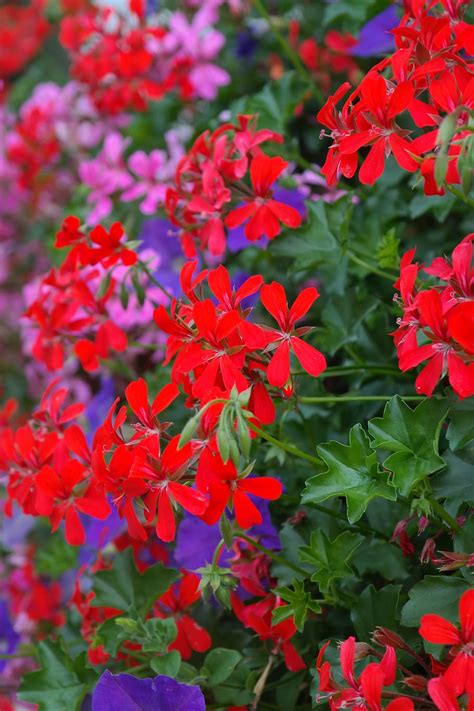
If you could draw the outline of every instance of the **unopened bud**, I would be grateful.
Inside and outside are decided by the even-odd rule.
[[[418,692],[422,692],[426,691],[427,685],[427,680],[425,677],[418,675],[411,675],[403,679],[403,684],[413,690]]]
[[[355,642],[355,653],[354,657],[355,661],[359,661],[366,658],[371,652],[370,646],[366,643],[362,642]]]
[[[373,633],[372,638],[375,643],[381,646],[390,646],[396,649],[409,650],[410,648],[404,640],[395,632],[386,628],[382,627],[377,627]]]

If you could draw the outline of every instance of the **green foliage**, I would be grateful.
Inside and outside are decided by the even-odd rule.
[[[227,680],[241,660],[242,656],[239,651],[223,648],[213,648],[207,655],[205,659],[201,674],[206,676],[208,683],[212,685],[217,685]]]
[[[323,530],[319,529],[311,533],[310,545],[301,547],[299,553],[301,561],[311,564],[316,570],[311,575],[311,581],[317,582],[322,593],[328,593],[334,580],[350,576],[353,572],[348,563],[357,549],[363,543],[363,536],[343,530],[332,542]]]
[[[122,611],[133,610],[142,615],[148,611],[155,600],[162,595],[177,578],[177,571],[170,568],[166,568],[160,563],[151,566],[142,575],[138,572],[134,563],[132,550],[129,548],[114,557],[112,569],[99,571],[94,575],[93,588],[95,595],[92,601],[93,606],[111,607]]]
[[[384,460],[383,465],[394,473],[394,483],[403,496],[408,496],[417,483],[445,466],[445,461],[438,455],[438,442],[441,428],[448,411],[448,407],[445,401],[423,400],[413,411],[398,395],[389,401],[385,407],[383,417],[369,420],[369,433],[373,438],[372,447],[394,452]]]
[[[303,631],[306,619],[311,612],[316,614],[321,611],[321,606],[319,601],[312,598],[311,593],[305,591],[305,587],[304,582],[294,578],[293,585],[293,589],[286,587],[280,587],[275,589],[275,593],[283,599],[287,604],[279,607],[274,610],[272,614],[273,624],[277,624],[282,621],[290,617],[293,619],[294,623],[299,631]]]
[[[78,549],[73,547],[66,543],[60,532],[50,535],[47,541],[40,546],[36,554],[36,568],[39,574],[48,576],[52,578],[57,578],[67,571],[77,566],[78,554]]]
[[[26,674],[23,678],[18,695],[22,701],[39,705],[39,711],[64,711],[64,709],[78,710],[85,695],[95,682],[97,678],[96,673],[85,667],[85,655],[83,654],[74,660],[68,657],[57,642],[41,641],[37,649],[37,658],[41,669]]]
[[[418,626],[423,615],[433,613],[446,618],[453,622],[458,621],[458,607],[459,599],[463,592],[471,586],[463,579],[458,577],[436,576],[427,576],[409,590],[409,600],[401,610],[401,623],[408,627]]]
[[[307,481],[302,496],[303,503],[324,501],[335,496],[344,496],[347,503],[347,514],[350,524],[358,521],[366,510],[368,503],[377,496],[396,501],[396,492],[389,480],[388,474],[380,469],[376,454],[370,447],[370,439],[360,425],[356,425],[351,430],[349,436],[349,445],[344,445],[334,441],[318,446],[317,450],[319,455],[328,467],[326,471],[311,478]]]

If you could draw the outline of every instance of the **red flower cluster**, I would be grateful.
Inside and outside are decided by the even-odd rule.
[[[169,590],[159,598],[154,610],[156,616],[163,618],[173,616],[177,629],[177,637],[169,646],[168,651],[178,650],[183,660],[189,660],[193,652],[206,652],[212,646],[212,640],[208,631],[196,622],[189,614],[190,608],[202,598],[199,586],[201,580],[200,576],[183,569],[181,578],[179,582],[171,586]]]
[[[49,25],[44,15],[45,0],[32,0],[31,5],[25,6],[7,3],[0,6],[0,80],[8,78],[18,73],[37,53],[41,47],[49,31]]]
[[[291,351],[305,370],[315,378],[327,367],[324,355],[299,337],[311,330],[307,327],[297,327],[296,323],[305,316],[319,295],[314,287],[304,289],[289,309],[284,288],[276,282],[262,286],[263,279],[259,274],[249,278],[235,291],[232,287],[227,270],[222,266],[208,272],[203,271],[194,276],[195,262],[190,262],[183,267],[181,274],[181,285],[186,298],[172,304],[170,316],[162,305],[155,310],[155,320],[159,328],[169,335],[165,363],[175,358],[172,370],[172,381],[182,385],[192,400],[197,401],[202,405],[214,397],[220,397],[235,386],[240,393],[251,388],[249,408],[260,422],[267,424],[274,420],[274,406],[268,389],[274,387],[291,393],[290,355]],[[259,292],[262,304],[277,322],[278,328],[257,325],[250,320],[251,310],[244,306],[244,299]],[[202,287],[205,279],[217,303],[204,297]]]
[[[341,174],[347,178],[352,178],[358,168],[358,151],[363,147],[371,148],[360,166],[359,179],[364,184],[372,185],[383,173],[386,157],[391,153],[402,168],[410,172],[421,170],[426,194],[441,194],[445,191],[436,184],[435,175],[436,147],[440,141],[437,128],[448,114],[453,117],[454,125],[448,136],[449,146],[446,152],[446,184],[461,183],[458,168],[458,159],[462,151],[461,141],[469,136],[466,125],[474,103],[474,82],[473,63],[464,57],[474,54],[473,41],[474,27],[461,20],[464,1],[455,3],[445,0],[440,4],[427,1],[412,4],[394,32],[397,48],[393,55],[374,66],[355,90],[351,92],[340,111],[336,106],[350,88],[349,82],[344,84],[327,101],[318,114],[318,121],[329,129],[332,142],[322,171],[329,185],[334,185]],[[407,113],[414,127],[426,130],[413,138],[411,129],[406,127]],[[383,70],[390,70],[390,75],[382,74]]]
[[[100,358],[107,358],[111,351],[122,352],[127,348],[127,335],[109,319],[106,303],[117,293],[117,282],[103,269],[109,269],[119,262],[127,266],[133,265],[137,259],[136,254],[122,243],[123,229],[120,223],[114,223],[108,232],[101,226],[94,228],[88,237],[80,228],[80,221],[75,217],[67,217],[57,237],[56,247],[73,246],[60,268],[53,268],[40,282],[36,299],[29,306],[25,315],[39,331],[33,347],[33,356],[53,371],[62,368],[66,357],[74,353],[79,359],[84,369],[90,371],[98,369]]]
[[[295,648],[291,641],[297,630],[292,619],[288,618],[276,624],[272,623],[272,614],[274,610],[284,605],[280,598],[270,593],[258,601],[247,605],[242,602],[237,595],[233,594],[231,599],[233,612],[244,626],[254,630],[261,641],[271,641],[271,654],[277,654],[282,652],[286,666],[289,671],[296,672],[306,668],[306,664]]]
[[[58,381],[54,380],[45,392],[38,409],[28,423],[15,429],[7,428],[2,432],[2,446],[0,452],[0,469],[8,475],[6,511],[7,515],[12,515],[14,502],[18,504],[24,513],[35,516],[48,516],[54,532],[64,519],[66,539],[71,545],[79,545],[84,542],[85,536],[79,513],[105,520],[110,513],[110,507],[103,492],[92,479],[91,456],[84,434],[79,426],[72,422],[83,412],[83,405],[77,404],[64,406],[68,393],[66,388],[57,388]]]
[[[427,360],[415,383],[418,392],[431,396],[440,378],[447,374],[451,386],[461,399],[474,395],[474,268],[472,264],[474,233],[464,238],[453,251],[451,261],[438,256],[428,268],[413,262],[415,250],[408,251],[402,259],[399,279],[394,286],[400,290],[403,315],[399,322],[399,328],[393,334],[401,370],[406,371]],[[416,281],[422,268],[425,273],[438,279],[440,284],[421,291]]]
[[[334,680],[329,662],[323,660],[325,651],[330,642],[325,643],[320,650],[316,663],[316,667],[319,678],[319,685],[320,693],[315,701],[328,700],[331,711],[349,708],[359,711],[380,711],[384,708],[389,711],[414,711],[415,707],[412,700],[402,696],[396,697],[385,706],[382,706],[384,688],[393,685],[396,679],[397,664],[395,650],[392,646],[387,646],[383,658],[377,663],[369,663],[357,678],[354,669],[354,664],[358,651],[357,644],[354,637],[350,637],[340,645],[340,660],[342,676],[348,687],[343,686]],[[367,656],[368,652],[366,645],[360,645],[361,656]]]
[[[179,162],[176,172],[176,187],[167,190],[166,207],[170,221],[181,229],[181,240],[186,257],[193,257],[196,253],[196,247],[201,250],[208,249],[214,255],[223,255],[226,247],[225,227],[232,229],[245,223],[245,236],[251,241],[256,241],[264,235],[271,239],[278,235],[282,224],[296,229],[301,223],[301,216],[294,208],[273,199],[272,187],[288,164],[279,157],[270,158],[262,152],[261,145],[269,141],[281,143],[283,139],[281,135],[267,129],[256,130],[256,117],[239,115],[237,124],[226,123],[211,133],[207,131],[200,135],[186,155]],[[243,180],[249,172],[250,186]]]
[[[91,6],[64,18],[61,23],[59,39],[70,55],[71,66],[70,71],[72,77],[87,86],[90,95],[99,110],[111,114],[116,114],[128,109],[142,111],[147,108],[149,100],[159,98],[168,90],[164,82],[154,79],[152,71],[156,59],[150,47],[159,42],[166,33],[165,28],[146,26],[140,12],[134,15],[140,23],[136,26],[110,8],[99,8]],[[132,13],[136,10],[136,3],[130,3]]]
[[[460,708],[457,699],[467,693],[469,701],[468,708],[472,708],[474,704],[474,590],[469,590],[460,597],[459,606],[460,629],[448,621],[436,614],[427,614],[422,617],[419,633],[427,642],[449,646],[448,659],[448,665],[444,667],[441,674],[428,682],[428,691],[437,708],[448,711],[456,711]],[[437,663],[438,673],[439,675],[439,663]]]
[[[357,40],[350,33],[341,33],[333,29],[326,33],[320,46],[313,37],[298,42],[300,27],[298,21],[292,21],[290,27],[290,43],[294,48],[325,94],[330,90],[331,83],[335,74],[344,74],[351,83],[355,83],[359,73],[357,62],[348,52],[356,44]]]

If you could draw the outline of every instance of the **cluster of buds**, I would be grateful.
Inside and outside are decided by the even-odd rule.
[[[193,257],[197,250],[209,250],[213,255],[223,255],[226,248],[226,228],[233,229],[245,223],[245,237],[251,241],[256,241],[265,236],[272,239],[281,232],[281,223],[294,229],[301,224],[301,216],[296,209],[274,199],[272,187],[287,166],[286,162],[278,156],[271,158],[261,151],[262,143],[272,142],[283,143],[283,136],[268,129],[256,130],[256,116],[239,116],[236,124],[225,123],[213,132],[206,131],[198,137],[191,148],[178,164],[176,171],[176,186],[167,190],[166,205],[168,215],[173,224],[180,228],[183,249],[187,257]],[[250,178],[250,185],[244,180],[248,174]]]
[[[400,296],[397,300],[403,309],[403,315],[398,321],[399,327],[393,334],[401,370],[406,371],[428,361],[417,377],[415,387],[419,393],[431,396],[440,378],[447,374],[451,386],[460,399],[474,395],[474,270],[472,264],[474,234],[468,234],[454,250],[450,260],[440,257],[435,258],[430,266],[425,267],[413,261],[415,254],[414,248],[406,253],[401,261],[400,276],[394,286],[400,290]],[[421,270],[437,279],[438,283],[430,288],[420,289],[418,279]]]
[[[473,44],[473,26],[462,20],[462,12],[466,4],[465,0],[455,2],[444,0],[440,4],[426,1],[410,3],[398,27],[394,29],[396,48],[394,54],[375,65],[346,100],[341,110],[336,107],[351,86],[347,81],[329,98],[318,114],[318,121],[329,129],[332,142],[322,171],[330,185],[336,184],[339,175],[352,179],[358,168],[358,151],[365,146],[371,148],[360,166],[359,179],[363,184],[371,185],[383,174],[386,157],[391,153],[402,169],[413,173],[420,170],[426,194],[444,194],[443,184],[470,184],[471,171],[469,167],[473,148],[471,120],[474,103]],[[407,116],[411,119],[414,129],[405,127]]]

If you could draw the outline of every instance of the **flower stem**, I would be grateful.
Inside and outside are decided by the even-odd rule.
[[[148,277],[150,281],[154,284],[171,300],[175,297],[156,279],[148,267],[145,263],[140,261],[138,264],[140,267]]]
[[[345,253],[348,258],[354,263],[362,267],[368,271],[375,274],[388,280],[392,283],[398,278],[397,275],[393,275],[367,262],[356,255],[352,251],[348,250]]]
[[[292,455],[309,461],[314,464],[319,465],[322,463],[320,459],[301,450],[293,445],[282,442],[259,428],[250,422],[249,427],[258,435],[275,446]]]
[[[434,497],[428,497],[428,500],[431,506],[434,513],[452,530],[458,533],[463,529],[457,522],[443,507]]]
[[[395,395],[362,395],[344,394],[342,395],[314,396],[298,396],[297,399],[299,403],[327,403],[350,402],[382,402],[390,400]],[[424,396],[412,395],[414,396],[400,396],[407,401],[419,401],[425,399]]]
[[[447,190],[456,197],[470,207],[474,209],[474,200],[465,195],[462,191],[455,187],[451,185],[446,185]]]
[[[294,563],[285,559],[284,557],[267,548],[252,538],[241,532],[240,532],[235,535],[236,538],[240,538],[245,541],[276,562],[287,567],[305,578],[309,577],[309,573],[306,570]]]

